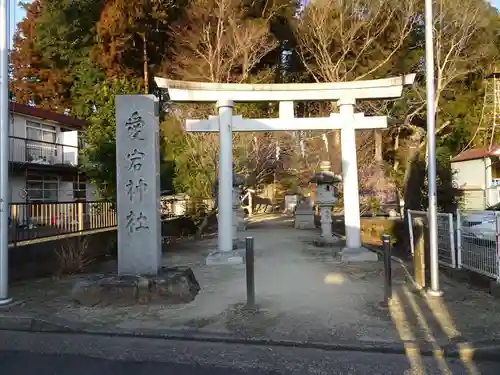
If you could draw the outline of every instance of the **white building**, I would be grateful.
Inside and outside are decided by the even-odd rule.
[[[455,173],[454,178],[454,184],[461,192],[463,196],[465,209],[471,209],[481,210],[496,204],[500,202],[500,146],[495,146],[490,149],[472,149],[461,153],[451,160],[451,166]]]
[[[81,136],[86,127],[86,122],[77,118],[30,106],[12,102],[9,106],[10,112],[10,122],[9,132],[10,138],[9,179],[11,203],[39,202],[71,202],[77,200],[96,200],[95,191],[78,169],[79,160],[79,151]]]

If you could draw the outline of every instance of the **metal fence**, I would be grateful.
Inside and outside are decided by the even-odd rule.
[[[9,228],[9,242],[13,243],[41,238],[86,231],[116,227],[117,221],[115,208],[113,202],[103,201],[86,201],[84,202],[50,203],[43,202],[17,203],[10,203]]]
[[[493,211],[459,211],[457,214],[457,237],[458,259],[458,266],[496,279],[500,278],[498,248],[498,236],[500,232],[500,213]]]
[[[439,263],[444,266],[455,268],[462,268],[499,280],[500,272],[499,240],[500,236],[500,212],[492,211],[457,211],[454,215],[450,213],[438,213],[438,241]],[[422,218],[427,224],[427,212],[421,211],[407,210],[409,235],[412,254],[414,253],[415,240],[415,218]]]
[[[457,256],[453,213],[438,213],[437,219],[438,239],[438,259],[440,264],[447,267],[457,268]],[[423,211],[407,210],[411,251],[414,255],[414,248],[417,239],[414,224],[414,218],[420,218],[424,221],[424,225],[427,226],[427,221],[428,219],[427,212]],[[423,233],[418,233],[419,237],[425,234]]]

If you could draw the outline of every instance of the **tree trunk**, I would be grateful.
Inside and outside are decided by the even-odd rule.
[[[201,236],[208,225],[212,217],[217,214],[218,211],[216,207],[214,207],[204,218],[197,231],[196,236],[197,238],[201,237]]]
[[[374,129],[373,131],[375,146],[375,161],[380,164],[383,160],[383,144],[382,133],[379,129]]]
[[[398,128],[397,131],[394,141],[394,155],[395,157],[393,169],[395,171],[397,171],[399,167],[399,158],[398,154],[400,142],[400,128]]]

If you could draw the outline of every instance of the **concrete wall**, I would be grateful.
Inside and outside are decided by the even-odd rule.
[[[26,136],[26,120],[30,118],[29,117],[25,117],[17,114],[14,114],[14,115],[10,117],[10,131],[8,135],[23,138],[27,137]]]
[[[484,159],[478,159],[451,163],[451,166],[455,173],[454,178],[454,185],[463,192],[463,208],[471,210],[481,210],[490,205],[491,204],[495,204],[497,202],[489,202],[493,196],[492,194],[488,194],[488,198],[486,193],[491,186],[492,181],[491,174],[491,164],[488,158]]]
[[[491,204],[486,202],[485,194],[485,190],[474,190],[462,190],[463,194],[463,209],[468,210],[482,210]]]
[[[13,174],[9,175],[9,186],[11,201],[9,202],[14,203],[24,203],[25,199],[21,198],[22,194],[21,193],[25,188],[26,185],[24,176],[16,175],[11,175]]]
[[[483,189],[487,188],[486,183],[486,167],[484,159],[477,159],[471,160],[451,163],[451,168],[455,171],[454,180],[458,188],[463,189]]]
[[[48,276],[56,274],[59,269],[59,259],[58,254],[64,247],[73,246],[80,246],[85,236],[88,242],[87,248],[88,250],[86,256],[96,262],[108,258],[108,259],[116,254],[116,231],[109,231],[95,234],[45,242],[22,246],[9,248],[9,277],[11,281],[16,281]]]

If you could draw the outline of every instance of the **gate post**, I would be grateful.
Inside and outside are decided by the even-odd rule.
[[[495,220],[496,226],[495,224],[496,244],[496,250],[495,254],[496,264],[496,276],[497,282],[500,281],[500,260],[499,255],[500,245],[499,240],[500,242],[500,215],[497,214],[499,213],[495,211]]]
[[[415,247],[414,256],[415,277],[415,281],[417,288],[421,290],[425,288],[426,284],[425,269],[425,230],[424,223],[422,218],[417,217],[415,220],[416,227],[419,228],[417,232],[419,235],[418,240]]]
[[[453,215],[452,213],[448,213],[449,223],[449,228],[450,246],[451,256],[452,268],[456,268],[456,258],[455,239],[454,226],[453,219]]]
[[[457,216],[456,221],[456,233],[457,241],[456,239],[457,247],[457,267],[458,269],[462,268],[462,253],[461,232],[461,219],[460,210],[457,209],[456,216]]]
[[[414,248],[415,244],[414,243],[413,224],[412,218],[411,211],[410,209],[407,209],[408,225],[409,234],[410,244],[411,254],[413,257],[414,253]]]

